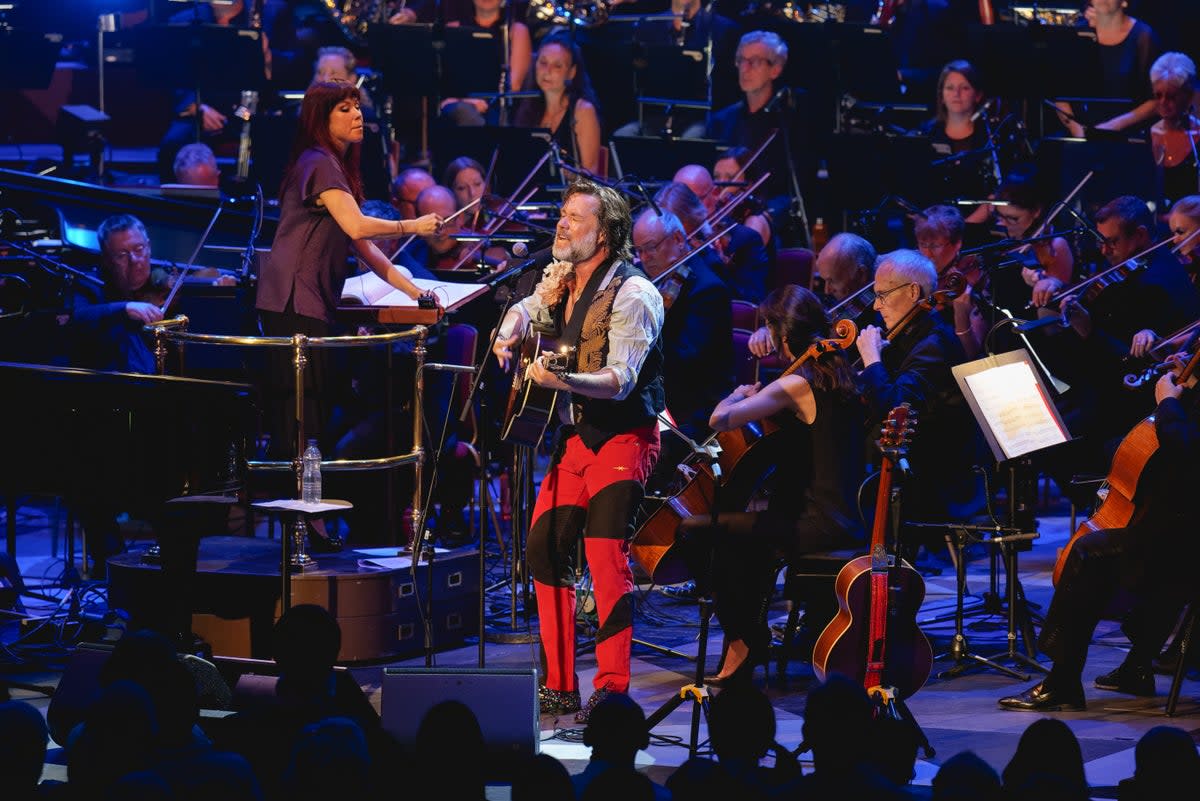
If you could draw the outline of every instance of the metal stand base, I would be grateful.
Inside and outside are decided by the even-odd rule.
[[[709,712],[709,694],[704,679],[709,623],[713,613],[712,600],[706,597],[702,597],[698,600],[700,621],[699,648],[696,660],[695,681],[691,684],[682,686],[676,694],[661,706],[647,718],[647,729],[652,730],[682,704],[692,700],[692,710],[689,741],[689,757],[695,757],[698,750],[700,717],[703,716],[707,727]]]

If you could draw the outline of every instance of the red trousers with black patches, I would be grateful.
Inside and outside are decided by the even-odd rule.
[[[542,642],[547,661],[546,687],[566,691],[578,689],[575,671],[575,557],[579,533],[583,533],[585,553],[591,573],[600,625],[596,637],[597,672],[593,686],[626,693],[629,687],[633,604],[633,581],[628,559],[634,519],[644,494],[644,483],[658,459],[660,444],[657,428],[651,425],[612,437],[594,454],[576,434],[568,440],[562,459],[546,474],[536,501],[527,546],[527,557],[536,592]]]

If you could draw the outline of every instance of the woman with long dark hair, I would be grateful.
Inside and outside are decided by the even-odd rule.
[[[739,386],[713,410],[709,423],[718,433],[770,418],[781,426],[780,459],[771,478],[774,486],[766,512],[722,513],[718,519],[718,531],[711,541],[712,586],[717,613],[725,633],[726,647],[716,684],[747,677],[770,643],[762,612],[774,585],[774,570],[780,558],[788,560],[805,553],[859,545],[863,536],[854,496],[864,471],[861,438],[863,415],[853,372],[843,352],[834,348],[805,362],[797,369],[763,387],[758,384]],[[828,317],[817,296],[805,288],[793,284],[772,291],[758,309],[785,360],[793,361],[817,341],[830,336]],[[685,519],[681,535],[687,543],[710,524],[708,515]],[[697,554],[697,566],[707,562],[709,554]]]
[[[541,92],[541,97],[520,101],[515,116],[515,126],[549,129],[556,144],[570,155],[579,166],[594,173],[600,169],[601,130],[595,101],[579,47],[565,36],[551,34],[544,39],[538,49],[532,73],[535,88]]]
[[[280,220],[269,256],[260,275],[256,303],[267,335],[303,333],[319,336],[329,332],[346,278],[350,272],[350,255],[356,256],[380,277],[415,300],[421,293],[407,271],[394,265],[370,240],[433,234],[443,221],[438,215],[426,215],[414,220],[389,220],[362,215],[360,207],[363,197],[359,160],[363,128],[358,89],[349,83],[320,82],[310,85],[302,103],[298,133],[280,191]]]
[[[358,89],[349,83],[317,82],[309,87],[302,102],[298,133],[280,191],[280,217],[273,245],[259,276],[256,303],[263,333],[269,336],[327,336],[331,330],[344,283],[351,270],[350,256],[354,255],[380,277],[415,300],[422,294],[407,270],[393,265],[371,240],[433,234],[443,222],[435,213],[412,220],[389,220],[362,215],[360,207],[363,197],[359,158],[364,129]],[[318,347],[311,352],[307,387],[306,436],[319,431],[322,412],[318,398],[326,370],[326,352]],[[272,394],[285,387],[294,392],[285,359],[266,390]],[[287,436],[274,446],[279,450],[294,438]],[[281,423],[271,437],[281,436],[287,426]],[[282,410],[290,408],[281,400]]]

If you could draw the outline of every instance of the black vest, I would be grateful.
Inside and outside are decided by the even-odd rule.
[[[589,449],[596,453],[612,436],[654,423],[658,413],[665,409],[665,393],[662,376],[663,354],[660,333],[651,346],[638,374],[636,384],[624,400],[600,400],[572,393],[571,400],[576,431]],[[553,315],[562,343],[576,345],[576,369],[580,372],[594,372],[604,367],[609,352],[608,332],[615,298],[625,280],[633,276],[646,277],[642,271],[627,262],[619,262],[610,283],[602,289],[597,287],[611,268],[611,264],[605,264],[598,268],[576,305],[575,313],[569,324],[565,319],[566,298],[555,307]]]

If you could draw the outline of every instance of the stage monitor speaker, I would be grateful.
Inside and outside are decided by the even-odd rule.
[[[478,719],[486,747],[489,778],[500,778],[524,757],[530,757],[538,753],[540,741],[537,670],[528,669],[385,668],[382,681],[382,720],[384,728],[408,750],[414,745],[418,729],[427,712],[438,703],[455,699],[469,707]]]

